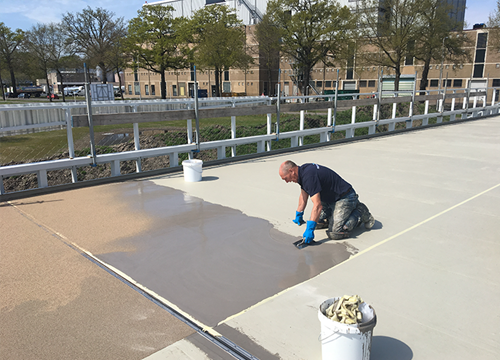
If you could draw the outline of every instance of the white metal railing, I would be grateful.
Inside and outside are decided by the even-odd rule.
[[[192,138],[188,137],[188,144],[150,149],[138,149],[131,151],[101,155],[97,155],[95,160],[89,157],[82,157],[0,167],[0,194],[5,194],[3,183],[3,178],[36,172],[39,188],[47,187],[47,171],[66,169],[71,169],[73,182],[76,182],[76,167],[110,163],[111,167],[111,176],[120,176],[120,162],[133,160],[138,163],[137,172],[140,172],[140,159],[168,155],[171,167],[179,166],[179,154],[187,153],[191,158],[194,151],[217,149],[217,159],[222,159],[226,157],[226,148],[232,148],[231,156],[236,156],[235,146],[246,144],[257,144],[257,153],[261,153],[272,149],[272,140],[291,138],[291,147],[303,146],[303,136],[314,135],[320,135],[320,142],[329,141],[333,132],[346,131],[346,138],[353,138],[356,129],[368,128],[368,134],[375,134],[377,126],[387,124],[389,132],[395,130],[396,123],[406,122],[406,128],[412,128],[414,120],[422,120],[422,126],[428,125],[428,120],[435,117],[437,123],[442,122],[444,116],[450,116],[450,122],[455,121],[458,115],[462,119],[468,119],[500,113],[500,103],[498,98],[499,88],[495,88],[490,106],[486,102],[486,93],[471,93],[470,89],[459,89],[452,92],[447,99],[444,91],[437,92],[439,96],[425,97],[425,110],[423,115],[413,115],[413,104],[420,99],[416,94],[422,92],[414,89],[408,116],[397,117],[394,110],[391,118],[385,119],[378,118],[380,105],[385,104],[404,102],[406,97],[381,98],[380,93],[352,94],[346,94],[346,97],[360,97],[367,96],[371,99],[364,99],[345,101],[339,100],[339,106],[345,105],[352,106],[353,112],[352,121],[348,124],[336,125],[335,116],[332,116],[333,95],[309,96],[309,100],[329,100],[323,101],[324,107],[327,111],[327,127],[304,129],[303,109],[298,110],[301,112],[299,130],[295,131],[272,133],[271,113],[267,114],[267,134],[240,138],[235,137],[235,131],[236,125],[235,116],[231,117],[231,139],[203,142],[199,144],[192,143]],[[356,106],[366,105],[367,101],[373,105],[373,121],[356,122]],[[204,102],[206,107],[221,108],[220,104],[227,107],[235,107],[234,100],[239,98],[222,98],[213,102],[200,100]],[[71,116],[67,110],[65,122],[58,122],[66,126],[68,134],[68,144],[71,158],[72,138],[71,131],[72,127]],[[249,98],[239,104],[269,104],[271,98],[263,97]],[[302,103],[300,104],[281,105],[282,111],[287,111],[285,107],[292,109],[297,106],[310,109],[314,106],[319,107],[317,103]],[[428,112],[430,101],[437,101],[437,112],[432,113]],[[478,107],[477,99],[473,100],[472,108],[469,108],[469,102],[472,98],[471,94],[482,100],[482,106]],[[137,123],[134,123],[134,137],[137,145],[139,135]],[[450,110],[444,110],[444,100],[450,100]],[[188,133],[192,133],[192,120],[187,120]],[[149,101],[141,101],[128,106],[138,106],[142,103],[151,105]],[[26,128],[26,126],[44,126],[44,124],[23,125],[16,128]],[[292,97],[301,101],[305,101],[304,97]],[[189,107],[189,100],[181,105]],[[282,98],[284,103],[289,98]],[[457,104],[457,98],[461,103]]]
[[[26,133],[30,130],[46,130],[50,128],[58,129],[66,125],[67,119],[74,115],[85,114],[87,110],[85,101],[53,103],[40,103],[14,104],[0,105],[0,136],[16,135]],[[110,101],[92,101],[92,114],[99,114],[164,111],[193,108],[194,99],[186,98],[184,99],[169,99]],[[218,98],[200,98],[198,101],[200,108],[236,107],[270,103],[271,98],[259,96],[252,97]]]

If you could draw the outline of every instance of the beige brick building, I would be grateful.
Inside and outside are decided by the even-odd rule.
[[[467,87],[470,80],[472,88],[500,86],[500,52],[490,45],[490,29],[467,30],[463,33],[472,40],[472,45],[469,49],[472,55],[472,61],[456,65],[446,62],[432,64],[428,77],[428,90],[436,90],[440,88],[441,77],[441,89],[445,87],[445,80],[448,76],[447,88],[451,90]],[[253,50],[254,63],[247,70],[233,69],[225,72],[222,85],[223,93],[229,96],[244,95],[248,96],[275,95],[279,76],[283,96],[301,95],[296,76],[291,65],[287,59],[281,57],[279,68],[273,69],[271,83],[269,83],[267,70],[260,67],[254,35],[255,25],[248,25],[246,28],[248,48]],[[381,68],[374,66],[355,66],[348,68],[346,64],[336,67],[326,67],[319,63],[311,72],[311,84],[310,94],[323,94],[335,89],[337,73],[339,69],[339,90],[357,90],[361,93],[376,92]],[[125,98],[160,98],[160,75],[140,69],[136,72],[128,68],[125,72]],[[194,85],[194,74],[191,68],[179,71],[166,71],[167,98],[184,98],[193,93]],[[403,81],[412,86],[417,71],[417,90],[419,86],[423,65],[409,59],[402,68]],[[206,90],[208,97],[214,96],[215,82],[213,71],[197,71],[197,78],[199,89]],[[384,68],[384,84],[394,73]],[[487,98],[491,98],[491,90]]]

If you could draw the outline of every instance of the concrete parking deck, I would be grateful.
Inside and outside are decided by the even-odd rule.
[[[500,116],[490,118],[383,137],[204,168],[202,182],[185,183],[181,173],[37,196],[0,204],[1,225],[0,260],[0,354],[7,359],[86,359],[109,358],[132,359],[228,359],[233,358],[143,294],[156,298],[208,332],[221,335],[260,359],[320,359],[318,306],[329,297],[358,294],[377,311],[378,323],[374,330],[371,359],[499,359],[500,314],[495,305],[500,301]],[[305,231],[292,222],[298,199],[299,185],[284,183],[277,174],[280,163],[288,159],[301,163],[313,162],[329,166],[352,184],[377,221],[372,231],[359,230],[347,241],[328,241],[323,230],[315,231],[320,245],[297,251],[292,244]]]

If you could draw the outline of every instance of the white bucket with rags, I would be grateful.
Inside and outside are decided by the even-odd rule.
[[[191,160],[186,160],[182,161],[184,176],[184,180],[187,182],[197,182],[202,180],[202,168],[203,160],[193,159]]]
[[[376,315],[374,310],[371,306],[364,302],[361,303],[358,308],[362,315],[361,323],[353,324],[345,324],[331,319],[326,316],[326,310],[341,297],[336,297],[324,301],[320,306],[318,313],[318,317],[321,324],[321,329],[320,340],[322,344],[322,360],[370,360],[371,343],[373,330],[376,324]]]

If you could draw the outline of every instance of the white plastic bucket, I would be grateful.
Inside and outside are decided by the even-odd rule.
[[[373,330],[376,324],[376,315],[374,309],[366,303],[362,303],[359,308],[363,315],[363,323],[350,325],[331,320],[325,316],[326,309],[336,301],[340,297],[336,297],[327,300],[321,304],[318,313],[318,317],[321,324],[321,329],[320,340],[322,344],[322,360],[370,360],[371,343]]]
[[[203,160],[193,159],[191,160],[186,160],[182,161],[184,176],[184,180],[187,182],[196,182],[201,181],[202,177],[202,168]]]

